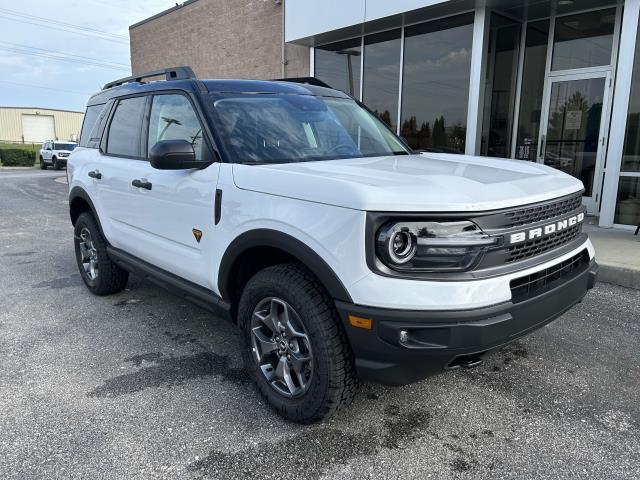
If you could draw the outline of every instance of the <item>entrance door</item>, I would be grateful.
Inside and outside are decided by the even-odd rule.
[[[607,110],[610,87],[610,72],[590,73],[563,75],[549,77],[546,90],[541,128],[538,162],[557,168],[578,178],[583,182],[585,189],[583,200],[590,214],[597,214],[602,168],[604,161],[607,126]]]

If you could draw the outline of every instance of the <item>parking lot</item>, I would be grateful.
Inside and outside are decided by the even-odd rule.
[[[451,372],[399,389],[366,384],[352,406],[327,423],[304,427],[284,422],[264,404],[243,375],[233,326],[133,276],[126,291],[111,297],[94,297],[84,288],[75,264],[65,185],[58,180],[64,172],[0,172],[0,476],[4,479],[53,478],[215,478],[334,479],[357,478],[638,478],[640,463],[640,291],[599,284],[579,306],[545,328],[487,357],[484,365],[473,370]]]

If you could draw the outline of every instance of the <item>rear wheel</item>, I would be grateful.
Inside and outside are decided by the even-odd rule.
[[[246,370],[268,403],[287,419],[301,423],[312,423],[332,415],[341,407],[351,402],[357,390],[357,383],[351,350],[333,302],[319,282],[300,264],[281,264],[261,270],[249,281],[242,294],[238,311],[238,319],[242,330],[241,345]]]
[[[47,169],[47,165],[46,165],[42,156],[39,157],[40,163],[40,169],[45,170]]]
[[[102,296],[120,292],[125,288],[128,280],[128,272],[122,269],[112,262],[107,253],[107,241],[102,235],[92,214],[84,211],[78,218],[75,225],[74,238],[76,258],[78,267],[83,280],[88,289],[94,294]]]

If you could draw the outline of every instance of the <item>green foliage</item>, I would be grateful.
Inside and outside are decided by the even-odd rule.
[[[0,161],[4,167],[5,166],[33,167],[35,163],[35,152],[30,151],[18,148],[0,148]]]

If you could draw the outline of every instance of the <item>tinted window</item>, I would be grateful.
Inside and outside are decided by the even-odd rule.
[[[206,149],[206,145],[203,141],[203,133],[201,125],[188,99],[182,95],[158,95],[153,98],[151,113],[149,124],[148,151],[158,142],[164,140],[185,140],[191,143],[194,148],[197,160],[203,160],[203,149]]]
[[[361,38],[344,41],[317,47],[315,49],[315,76],[325,82],[333,88],[341,90],[358,98],[360,97],[360,76]]]
[[[465,146],[474,15],[469,14],[405,28],[405,38],[401,135],[406,138],[411,147],[419,149],[453,152],[464,152]]]
[[[611,61],[615,19],[615,9],[601,10],[574,15],[560,17],[556,20],[552,66],[552,70],[559,70],[580,68],[604,65],[609,65]]]
[[[145,102],[145,97],[134,97],[121,100],[117,106],[110,125],[107,142],[107,153],[115,155],[120,155],[130,157],[140,157],[140,134]]]
[[[363,95],[362,100],[375,114],[395,131],[397,123],[400,62],[401,34],[400,30],[395,30],[365,37],[365,46],[363,76]]]
[[[71,151],[75,149],[76,145],[75,143],[55,143],[54,145],[54,149],[57,150],[62,150]]]
[[[80,140],[79,145],[85,147],[88,145],[92,131],[96,125],[99,115],[103,108],[105,104],[96,105],[87,107],[82,126]]]

